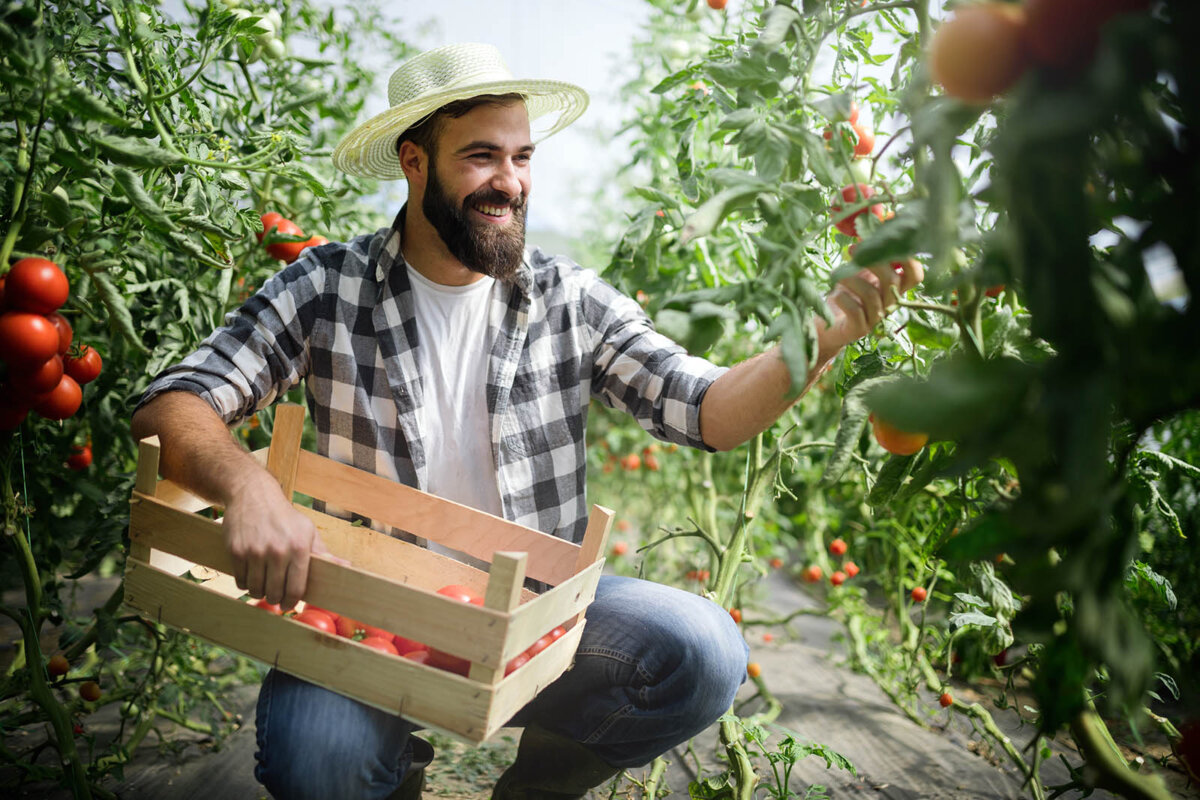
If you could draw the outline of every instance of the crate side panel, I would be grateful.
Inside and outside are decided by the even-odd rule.
[[[503,519],[428,494],[404,485],[302,450],[296,488],[299,492],[334,504],[489,562],[495,550],[529,553],[528,577],[553,584],[560,583],[574,573],[579,549],[576,545]]]
[[[585,624],[578,624],[539,654],[504,678],[497,686],[489,717],[499,728],[547,686],[563,674],[572,664]],[[494,733],[494,728],[488,734]]]
[[[457,676],[372,650],[351,640],[326,634],[290,619],[271,615],[249,604],[215,594],[201,586],[162,573],[139,562],[132,562],[126,573],[126,603],[154,619],[239,652],[324,687],[392,713],[445,730],[476,743],[489,735],[487,715],[492,696],[488,688]]]
[[[578,614],[584,612],[593,599],[604,564],[603,560],[599,560],[567,581],[515,610],[512,615],[506,649],[506,657],[511,658],[558,625],[565,625]]]

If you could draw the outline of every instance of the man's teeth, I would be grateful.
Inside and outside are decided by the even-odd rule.
[[[490,216],[503,216],[508,212],[508,208],[504,207],[483,205],[477,205],[476,208],[481,212]]]

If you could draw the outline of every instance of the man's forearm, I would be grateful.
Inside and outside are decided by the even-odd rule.
[[[262,485],[271,475],[233,440],[223,421],[204,400],[188,392],[170,392],[158,396],[138,411],[131,421],[132,435],[138,440],[155,434],[160,438],[160,470],[163,476],[183,486],[195,494],[222,505],[228,505],[234,494]]]
[[[706,444],[718,450],[731,450],[768,428],[811,388],[836,352],[824,355],[810,369],[804,386],[799,395],[790,398],[791,375],[777,346],[767,351],[737,364],[710,386],[703,399],[700,411],[701,434]]]

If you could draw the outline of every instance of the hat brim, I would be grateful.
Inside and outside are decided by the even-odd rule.
[[[484,95],[518,93],[525,97],[530,123],[549,114],[558,113],[551,126],[536,138],[540,141],[570,125],[586,110],[589,100],[586,90],[566,82],[543,80],[510,80],[474,84],[424,96],[417,100],[394,106],[364,122],[344,137],[332,154],[333,165],[340,170],[359,177],[392,180],[404,177],[396,152],[396,141],[405,130],[451,102]]]

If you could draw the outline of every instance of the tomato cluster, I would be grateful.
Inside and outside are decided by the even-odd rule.
[[[269,212],[261,216],[263,231],[255,235],[261,244],[265,236],[271,234],[265,249],[271,257],[289,264],[297,259],[305,249],[330,243],[326,237],[316,235],[306,238],[301,238],[306,235],[296,223],[275,212]],[[282,237],[289,237],[281,241],[275,240]]]
[[[985,2],[959,6],[934,36],[929,53],[929,66],[932,77],[949,95],[970,103],[985,104],[1012,87],[1032,65],[1061,74],[1073,74],[1083,69],[1091,60],[1097,48],[1103,27],[1117,15],[1146,10],[1151,0],[1028,0],[1022,5],[999,2]]]
[[[425,644],[307,603],[299,613],[283,612],[281,605],[269,603],[264,597],[253,604],[277,615],[291,616],[296,620],[326,633],[356,640],[361,644],[386,653],[464,676],[468,675],[470,664],[468,660],[440,651]],[[509,661],[504,672],[506,676],[526,663],[566,633],[564,626],[557,626],[520,654]],[[483,598],[465,586],[452,584],[441,587],[436,593],[453,600],[479,606],[484,604]]]
[[[102,358],[95,349],[86,345],[72,345],[73,328],[58,310],[69,297],[69,283],[63,271],[50,260],[31,257],[18,260],[0,280],[0,357],[5,371],[0,387],[0,431],[18,428],[31,410],[49,420],[63,420],[75,415],[82,402],[82,386],[98,377],[102,368]]]

